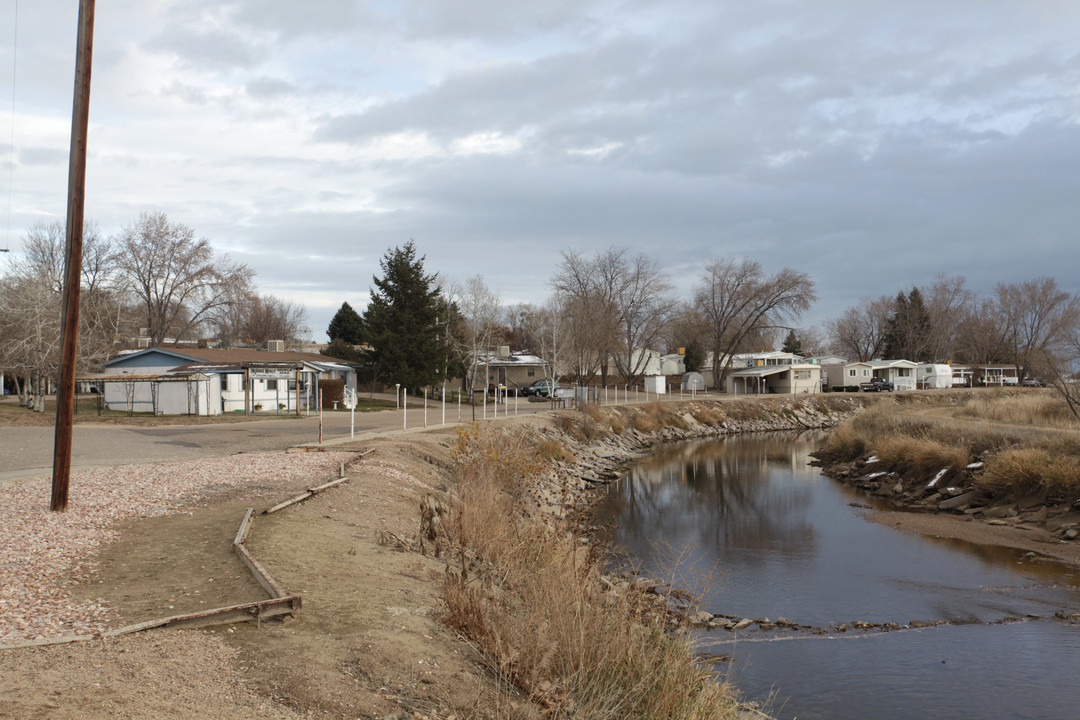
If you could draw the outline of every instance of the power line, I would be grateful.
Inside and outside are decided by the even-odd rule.
[[[9,175],[7,221],[6,237],[11,238],[12,195],[13,191],[14,153],[15,121],[16,95],[17,60],[18,16],[18,0],[15,0],[14,7],[13,42],[11,118],[9,153],[10,158],[9,165]],[[7,247],[0,251],[7,252]]]

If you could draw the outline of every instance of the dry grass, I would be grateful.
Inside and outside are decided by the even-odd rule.
[[[931,474],[945,467],[960,473],[970,461],[967,448],[942,443],[935,440],[899,435],[880,439],[874,446],[874,453],[887,465],[897,472],[902,473],[915,472],[923,474]]]
[[[517,497],[508,488],[529,486],[529,459],[511,460],[526,449],[511,438],[509,449],[501,449],[502,438],[481,433],[462,434],[455,451],[459,497],[450,526],[458,534],[456,557],[446,579],[445,594],[451,624],[470,637],[491,660],[501,677],[509,679],[552,717],[623,718],[734,718],[734,704],[727,690],[708,669],[695,662],[692,646],[685,635],[664,633],[662,606],[658,610],[654,597],[633,589],[619,594],[605,588],[599,551],[582,545],[565,527],[530,521],[517,512]],[[490,459],[496,456],[508,461],[503,467],[492,467]]]
[[[964,406],[956,411],[956,416],[1003,423],[1055,428],[1080,429],[1080,424],[1068,409],[1067,405],[1050,390],[1027,390],[1022,392],[993,391],[973,396]]]
[[[718,407],[707,405],[696,405],[691,408],[691,415],[699,422],[705,425],[712,426],[717,426],[726,421],[727,417]]]
[[[1080,489],[1080,434],[1066,417],[1064,402],[1048,393],[1024,392],[982,393],[947,415],[924,414],[920,409],[883,402],[875,404],[831,433],[819,454],[826,459],[849,460],[874,454],[889,468],[898,472],[932,473],[944,467],[962,471],[973,458],[985,459],[985,467],[977,477],[977,484],[995,494],[1022,494],[1040,489],[1059,494]]]
[[[1007,449],[988,458],[983,472],[979,478],[979,485],[993,493],[1021,495],[1042,490],[1051,495],[1059,495],[1074,492],[1080,487],[1080,448],[1075,440],[1060,440],[1046,442],[1036,446]]]

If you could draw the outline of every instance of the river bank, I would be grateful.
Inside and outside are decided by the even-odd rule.
[[[160,677],[159,663],[169,662],[181,675],[159,691],[174,694],[180,704],[165,717],[235,716],[222,689],[197,699],[182,687],[201,688],[208,671],[246,694],[248,706],[267,714],[316,717],[539,718],[564,705],[566,687],[538,677],[526,692],[510,686],[507,670],[519,665],[501,666],[477,639],[447,628],[446,581],[448,566],[461,559],[448,551],[437,557],[416,509],[433,500],[446,509],[455,504],[454,454],[461,438],[451,427],[417,434],[395,434],[338,446],[335,450],[376,452],[347,466],[347,483],[256,526],[248,542],[278,580],[304,597],[304,610],[294,619],[207,630],[151,632],[123,640],[0,652],[1,695],[19,703],[0,707],[0,715],[24,716],[57,707],[75,718],[115,710],[118,697],[131,705],[131,718],[154,713],[153,694],[127,696],[132,677]],[[481,424],[483,432],[510,438],[531,464],[529,480],[516,490],[514,511],[545,526],[588,532],[588,510],[610,482],[620,477],[629,463],[650,454],[660,445],[753,432],[833,427],[884,401],[856,396],[838,395],[796,398],[774,397],[657,403],[548,413]],[[268,506],[306,484],[301,480],[274,490],[255,480],[253,495],[241,488],[216,496],[214,472],[207,471],[207,489],[172,514],[131,523],[120,529],[120,540],[99,550],[95,574],[81,586],[129,622],[139,621],[172,604],[201,602],[211,568],[221,565],[209,518],[230,516],[248,502]],[[992,533],[983,541],[1015,546],[1009,535],[1038,541],[1024,509],[1013,526],[929,514],[879,514],[878,520],[932,535],[959,534],[981,526]],[[595,581],[600,604],[618,601],[635,583],[610,576]],[[35,689],[31,674],[48,667],[55,686]],[[492,588],[497,576],[476,573],[469,582]],[[729,717],[761,717],[755,709],[735,707]],[[669,603],[662,593],[644,592],[650,603]],[[223,519],[220,535],[230,539],[236,528]],[[514,453],[489,456],[505,468]],[[573,558],[588,556],[579,537]],[[480,533],[494,540],[493,525]]]
[[[1021,549],[1080,565],[1080,468],[1076,456],[1077,434],[1064,423],[1040,425],[1030,419],[1025,424],[993,418],[1015,409],[1038,407],[1041,414],[1054,407],[1050,396],[1001,395],[978,398],[976,408],[958,406],[953,398],[935,404],[880,404],[837,430],[815,457],[824,474],[868,495],[869,519],[907,532]],[[985,417],[972,417],[976,411],[985,413]]]

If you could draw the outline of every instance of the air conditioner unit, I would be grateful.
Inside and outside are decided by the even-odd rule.
[[[151,337],[138,337],[137,340],[137,348],[149,348],[151,345]]]
[[[271,352],[285,352],[285,344],[284,340],[267,340],[267,350]]]

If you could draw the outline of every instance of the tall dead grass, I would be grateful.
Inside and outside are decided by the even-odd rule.
[[[983,472],[979,478],[980,486],[995,493],[1021,495],[1033,492],[1044,491],[1053,496],[1075,493],[1080,486],[1080,445],[1076,440],[1060,439],[1045,442],[1035,446],[1010,448],[988,458]]]
[[[993,391],[973,395],[967,403],[956,411],[956,416],[1004,423],[1056,428],[1080,429],[1080,424],[1061,399],[1048,390],[1029,390],[1021,393],[1002,391]]]
[[[824,459],[849,460],[873,454],[887,467],[901,473],[910,472],[932,473],[942,468],[962,470],[975,458],[984,459],[984,468],[976,477],[977,485],[995,494],[1021,494],[1041,489],[1053,494],[1080,490],[1080,433],[1072,432],[1070,423],[1066,421],[1064,403],[1048,394],[987,393],[976,396],[952,416],[918,414],[889,403],[876,403],[852,420],[834,429],[819,452]]]
[[[564,524],[532,521],[518,511],[520,496],[514,488],[527,489],[535,479],[536,465],[527,445],[508,438],[509,448],[498,430],[471,430],[460,435],[455,450],[458,496],[449,525],[457,535],[455,557],[448,569],[444,590],[450,623],[471,638],[485,652],[501,676],[509,679],[550,715],[590,718],[685,718],[716,719],[736,717],[735,704],[728,689],[705,667],[695,662],[693,647],[685,634],[664,632],[664,609],[638,588],[616,594],[602,581],[602,561],[598,550],[582,545]],[[495,456],[504,462],[493,466]]]

